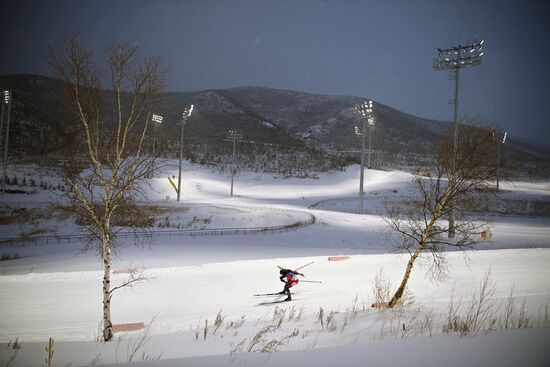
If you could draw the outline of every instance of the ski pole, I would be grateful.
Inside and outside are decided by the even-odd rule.
[[[295,269],[296,271],[301,269],[314,263],[313,261],[311,262],[296,269]]]
[[[304,282],[319,283],[323,283],[320,281],[316,281],[304,280],[300,280],[300,282]]]
[[[296,270],[296,271],[301,269],[314,263],[313,261],[300,267],[294,270]],[[278,266],[279,269],[283,269],[282,267]]]
[[[314,263],[313,261],[300,267],[292,271],[296,271],[296,272],[301,269]],[[282,267],[278,266],[279,269],[283,269]],[[305,277],[305,275],[301,274],[299,275],[301,275]]]

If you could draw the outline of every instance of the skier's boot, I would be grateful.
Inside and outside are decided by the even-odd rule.
[[[290,295],[283,301],[291,301],[292,300]]]

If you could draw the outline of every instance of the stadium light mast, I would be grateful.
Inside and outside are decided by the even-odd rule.
[[[497,133],[496,135],[494,132],[494,136],[497,142],[497,167],[496,190],[499,191],[500,170],[501,154],[501,145],[505,144],[505,143],[507,136],[507,132],[506,132],[502,135],[502,139],[501,140]]]
[[[194,105],[191,103],[190,107],[186,108],[182,114],[181,129],[180,149],[179,162],[178,178],[177,193],[177,201],[180,201],[181,191],[181,182],[182,168],[183,150],[183,146],[184,128],[194,109]]]
[[[161,124],[163,120],[163,116],[159,115],[153,114],[151,120],[153,124],[153,136],[152,157],[152,168],[151,177],[153,176],[154,172],[154,167],[156,144],[156,131],[157,125]]]
[[[370,135],[371,121],[374,125],[374,120],[372,117],[372,111],[373,104],[372,100],[362,102],[354,107],[355,111],[361,115],[363,119],[363,125],[361,131],[356,125],[354,128],[355,133],[357,137],[361,137],[362,139],[361,161],[360,176],[359,193],[360,197],[359,210],[359,214],[363,214],[364,204],[364,171],[365,159],[364,155],[365,151],[365,143],[366,127],[367,121],[369,124],[369,167],[370,165]]]
[[[369,139],[368,156],[368,160],[367,165],[368,169],[371,169],[371,143],[372,131],[372,127],[376,125],[375,124],[374,118],[370,117],[366,120],[368,121],[369,131]]]
[[[3,152],[2,177],[1,179],[2,183],[2,193],[5,193],[6,180],[7,176],[7,165],[8,155],[9,137],[9,133],[11,112],[12,98],[11,91],[5,89],[2,94],[2,98],[1,102],[2,106],[1,111],[0,138],[2,138],[2,133],[4,133],[5,137],[4,141],[0,141],[1,146],[3,142]],[[6,126],[4,130],[4,105],[7,105],[7,117]]]
[[[453,161],[453,173],[455,172],[458,147],[458,131],[459,127],[458,118],[458,111],[459,103],[458,99],[459,93],[459,73],[461,68],[477,66],[482,63],[484,40],[467,43],[466,45],[459,45],[444,49],[438,48],[438,56],[434,61],[433,68],[438,71],[451,71],[451,78],[455,80],[455,95],[452,101],[454,105],[454,130]],[[453,238],[455,234],[454,215],[454,211],[451,210],[449,217],[449,226],[448,237]]]
[[[242,135],[241,135],[235,130],[229,130],[228,132],[227,139],[231,141],[232,143],[232,155],[231,176],[231,184],[230,195],[233,196],[234,180],[234,176],[236,172],[235,160],[236,144],[236,140],[238,140],[242,139]]]

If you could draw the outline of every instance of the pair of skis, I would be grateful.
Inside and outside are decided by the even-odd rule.
[[[268,301],[267,301],[259,303],[259,305],[269,305],[287,302],[291,301],[290,300],[282,299],[284,300]],[[276,293],[271,293],[255,294],[253,295],[258,297],[265,296],[287,296],[287,295],[283,293],[278,292]]]
[[[254,294],[254,296],[269,296],[284,295],[284,293],[278,292],[274,293],[268,293],[258,294]]]

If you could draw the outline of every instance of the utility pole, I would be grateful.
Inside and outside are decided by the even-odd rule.
[[[181,191],[181,181],[182,169],[183,151],[183,147],[184,129],[185,125],[193,112],[194,106],[192,103],[190,107],[185,109],[182,115],[181,128],[180,150],[179,161],[178,179],[177,192],[177,201],[180,201]]]
[[[359,209],[359,214],[363,214],[364,204],[364,171],[365,159],[364,155],[365,151],[365,142],[366,128],[367,120],[369,123],[369,167],[370,165],[370,129],[371,123],[374,124],[374,120],[372,117],[372,109],[373,105],[372,100],[367,100],[354,107],[355,111],[361,115],[363,119],[363,125],[361,131],[356,125],[354,128],[356,136],[362,138],[361,162],[360,175],[359,194],[360,198]]]
[[[9,133],[11,113],[12,96],[9,90],[3,90],[2,109],[1,114],[2,114],[0,126],[0,140],[3,132],[5,135],[4,141],[2,141],[3,145],[3,153],[2,176],[2,193],[5,193],[5,190],[7,174],[8,149],[9,145]],[[4,107],[5,103],[7,106],[7,120],[5,130],[4,127]]]
[[[459,103],[459,77],[461,68],[470,67],[480,65],[482,61],[484,40],[467,43],[466,45],[459,45],[444,49],[438,48],[438,57],[434,61],[433,68],[438,71],[443,70],[450,70],[455,81],[455,96],[452,102],[454,105],[454,129],[453,158],[452,175],[456,175],[456,164],[458,151],[459,135],[458,109]],[[452,239],[455,235],[455,224],[454,211],[451,210],[449,216],[449,226],[448,237]]]
[[[229,130],[228,133],[227,139],[228,139],[233,142],[232,143],[232,155],[231,176],[231,184],[230,195],[233,196],[234,180],[234,176],[236,172],[235,160],[236,148],[236,140],[238,140],[242,139],[242,136],[235,130]]]

